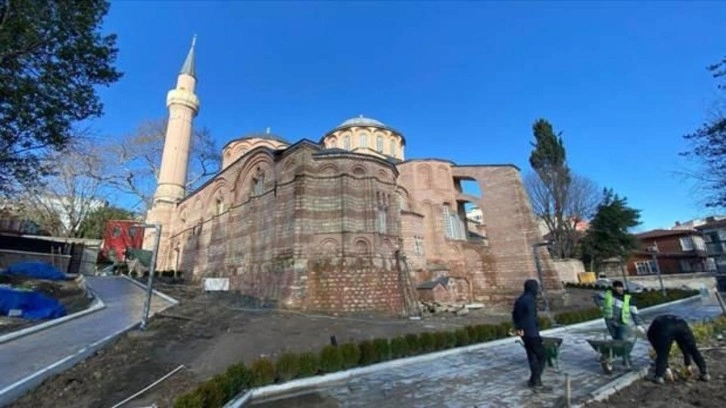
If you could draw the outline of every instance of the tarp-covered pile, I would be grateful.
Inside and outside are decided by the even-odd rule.
[[[60,302],[53,298],[37,292],[20,290],[4,287],[0,287],[0,314],[5,315],[9,315],[11,310],[20,310],[22,315],[18,316],[27,319],[51,319],[61,317],[66,314],[65,308]]]
[[[22,276],[34,279],[53,280],[63,280],[66,278],[65,274],[57,269],[53,265],[40,261],[28,261],[24,262],[19,262],[12,265],[3,273],[7,275]]]

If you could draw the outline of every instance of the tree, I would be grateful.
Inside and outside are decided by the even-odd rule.
[[[87,215],[81,222],[79,228],[79,236],[83,238],[98,239],[102,239],[108,221],[113,220],[130,220],[135,219],[135,214],[125,209],[112,206],[103,206],[90,211]]]
[[[103,35],[99,32],[102,21],[109,8],[109,2],[100,0],[78,0],[56,1],[32,0],[0,0],[0,169],[0,193],[7,194],[22,184],[32,183],[48,172],[48,161],[42,159],[48,154],[62,150],[72,139],[72,126],[77,123],[101,115],[103,108],[95,88],[100,85],[111,85],[123,75],[113,67],[117,54],[116,35]]]
[[[630,252],[636,248],[637,242],[635,236],[629,233],[630,229],[640,224],[640,211],[629,207],[626,198],[613,193],[613,189],[604,189],[602,202],[598,206],[597,211],[582,242],[583,262],[599,265],[603,260],[614,257],[627,257]]]
[[[577,226],[580,222],[592,219],[602,198],[601,191],[594,181],[586,177],[574,174],[570,176],[570,181],[566,192],[563,196],[561,220],[559,224],[555,209],[558,204],[543,181],[537,174],[532,172],[527,174],[524,181],[535,215],[544,222],[548,230],[561,232],[557,237],[558,255],[563,258],[574,257],[578,247],[578,243],[584,233],[577,230]]]
[[[683,136],[690,143],[690,150],[680,154],[696,160],[699,168],[690,175],[701,185],[706,193],[706,207],[726,208],[726,113],[723,108],[726,103],[725,97],[714,111],[711,118],[693,133]],[[726,57],[718,63],[708,67],[714,78],[726,77]],[[726,84],[720,84],[716,86],[721,90],[726,90]]]
[[[552,125],[544,119],[538,119],[533,125],[533,133],[536,140],[531,144],[534,148],[529,159],[531,165],[539,181],[531,180],[527,183],[530,189],[529,193],[535,210],[545,223],[550,232],[552,239],[551,250],[554,257],[561,258],[571,258],[574,254],[575,248],[571,243],[573,236],[572,220],[568,218],[568,198],[572,192],[572,177],[566,161],[566,151],[560,134],[555,134]]]
[[[42,164],[52,171],[49,174],[33,183],[25,186],[19,198],[23,217],[34,222],[54,236],[67,237],[82,237],[80,225],[88,214],[98,208],[107,205],[103,193],[104,180],[93,175],[104,173],[104,164],[93,141],[79,137],[74,137],[73,142],[61,151],[50,153]]]
[[[108,180],[110,185],[118,191],[125,194],[129,194],[136,198],[137,202],[132,208],[140,205],[144,208],[150,208],[155,188],[157,183],[167,124],[167,120],[151,120],[141,124],[135,132],[117,141],[111,140],[105,148],[106,159],[117,170],[111,174]],[[208,129],[202,128],[193,130],[188,173],[187,191],[191,191],[200,185],[219,170],[221,162],[221,156]]]

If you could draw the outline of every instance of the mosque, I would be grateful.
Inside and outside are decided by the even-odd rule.
[[[181,270],[198,282],[205,277],[229,277],[230,289],[290,309],[336,313],[381,313],[391,315],[413,315],[421,298],[457,303],[510,301],[521,289],[525,279],[538,276],[536,265],[539,261],[546,288],[563,289],[547,250],[536,245],[542,238],[517,166],[509,164],[485,164],[463,165],[441,158],[405,159],[405,148],[408,141],[402,132],[380,121],[361,116],[345,120],[322,134],[319,140],[303,139],[293,142],[269,132],[252,133],[229,141],[222,150],[222,170],[195,191],[185,192],[193,120],[199,111],[200,101],[196,94],[195,48],[193,43],[180,71],[175,88],[167,93],[169,117],[156,192],[146,222],[162,225],[157,270]],[[477,183],[482,193],[479,197],[467,193],[461,186],[466,181]],[[477,221],[466,217],[467,206],[479,207]],[[153,246],[153,237],[147,234],[145,248]]]

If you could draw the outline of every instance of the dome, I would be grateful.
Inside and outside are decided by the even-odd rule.
[[[358,117],[352,118],[345,121],[341,123],[338,127],[362,126],[366,126],[387,127],[383,123],[377,120],[371,118],[367,118],[362,115]]]

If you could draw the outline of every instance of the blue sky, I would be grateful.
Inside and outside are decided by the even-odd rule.
[[[106,115],[94,123],[101,135],[112,137],[132,132],[143,120],[165,117],[165,94],[174,84],[193,34],[197,34],[197,74],[201,111],[195,123],[209,127],[220,147],[233,138],[268,127],[290,140],[316,139],[346,119],[363,114],[401,130],[407,138],[406,158],[443,157],[461,164],[515,163],[526,173],[532,138],[531,125],[539,117],[548,119],[563,134],[571,169],[627,197],[632,206],[642,210],[643,229],[661,227],[706,214],[689,184],[674,174],[684,164],[677,154],[686,147],[681,136],[701,125],[716,95],[716,83],[704,68],[726,56],[726,2],[417,2],[409,1],[383,2],[113,1],[104,29],[118,34],[119,67],[126,75],[110,88],[101,90]]]

